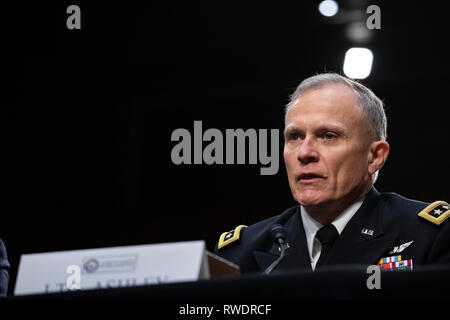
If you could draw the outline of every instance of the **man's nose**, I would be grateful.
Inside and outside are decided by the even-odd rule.
[[[303,164],[307,164],[311,162],[317,162],[319,158],[319,156],[313,142],[309,139],[305,139],[300,145],[297,154],[297,159]]]

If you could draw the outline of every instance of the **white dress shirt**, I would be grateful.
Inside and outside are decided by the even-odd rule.
[[[323,225],[311,217],[301,205],[301,217],[303,224],[307,241],[307,245],[312,269],[314,270],[317,262],[320,256],[321,251],[322,247],[318,239],[315,237],[316,233]],[[351,205],[342,212],[332,223],[337,230],[340,235],[347,224],[361,206],[365,198]]]

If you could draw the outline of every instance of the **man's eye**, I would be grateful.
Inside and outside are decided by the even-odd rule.
[[[326,133],[325,133],[323,137],[325,138],[323,139],[330,140],[335,139],[337,136],[335,134],[328,132]]]
[[[295,133],[293,133],[288,136],[289,140],[293,140],[294,141],[299,139],[299,135]]]

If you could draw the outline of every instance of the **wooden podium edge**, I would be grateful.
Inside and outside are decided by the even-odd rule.
[[[240,270],[239,266],[225,259],[210,252],[206,250],[206,254],[208,261],[211,279],[212,278],[227,276],[240,276]]]

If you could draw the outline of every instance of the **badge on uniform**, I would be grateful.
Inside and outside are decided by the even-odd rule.
[[[236,244],[237,243],[239,242],[240,238],[241,231],[242,229],[248,227],[244,225],[240,225],[233,230],[230,230],[232,231],[222,233],[219,239],[218,248],[219,249],[220,249],[232,243]]]
[[[414,241],[413,240],[409,242],[407,242],[398,246],[392,247],[391,246],[391,251],[388,252],[388,254],[399,253],[403,251],[411,245]]]
[[[447,203],[443,201],[435,201],[429,205],[417,215],[437,225],[439,225],[443,223],[449,216],[450,218],[450,205]]]
[[[381,270],[387,270],[391,271],[394,270],[398,271],[403,270],[413,270],[413,264],[412,259],[404,260],[402,260],[400,255],[396,256],[393,256],[381,258],[378,263],[379,267],[380,266]]]

